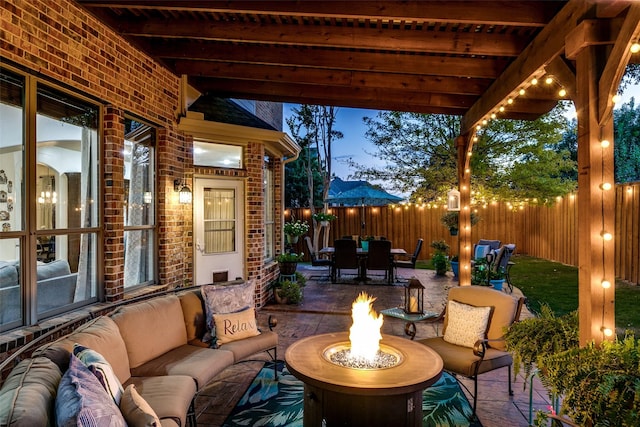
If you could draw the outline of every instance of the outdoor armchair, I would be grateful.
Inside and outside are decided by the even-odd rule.
[[[350,239],[339,239],[334,241],[334,246],[335,250],[333,255],[331,271],[331,277],[332,283],[336,282],[338,276],[340,276],[342,269],[354,269],[359,270],[359,259],[357,253],[357,241]]]
[[[524,298],[517,299],[511,296],[487,287],[471,286],[463,286],[450,289],[446,306],[443,312],[444,317],[443,336],[425,339],[417,341],[435,350],[442,357],[445,370],[457,375],[468,377],[474,381],[473,401],[473,414],[476,410],[478,393],[478,375],[503,367],[508,367],[508,395],[513,395],[511,380],[511,368],[513,361],[512,355],[505,350],[504,335],[505,331],[510,325],[519,320]]]

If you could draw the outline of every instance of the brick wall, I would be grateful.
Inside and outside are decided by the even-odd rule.
[[[193,139],[177,130],[176,113],[179,108],[179,78],[132,46],[73,2],[68,0],[5,0],[0,11],[0,58],[3,63],[23,69],[47,82],[65,87],[71,91],[97,99],[103,106],[103,188],[104,256],[102,266],[105,300],[116,301],[124,298],[124,220],[123,216],[124,202],[124,117],[129,114],[157,127],[157,183],[156,190],[157,208],[159,284],[163,287],[173,287],[191,283],[193,271],[193,205],[181,205],[174,189],[174,179],[182,179],[193,189],[193,173],[246,178],[247,278],[257,279],[256,306],[262,306],[268,298],[267,286],[278,274],[276,263],[264,264],[263,253],[264,236],[262,198],[262,167],[264,148],[258,141],[247,145],[245,170],[199,168],[194,171],[192,153]],[[256,111],[280,130],[282,126],[282,104],[261,103]],[[281,160],[277,158],[276,177],[282,176]],[[281,187],[277,183],[276,204],[280,207]],[[281,224],[276,221],[276,232],[281,233]],[[283,250],[277,245],[276,252]]]

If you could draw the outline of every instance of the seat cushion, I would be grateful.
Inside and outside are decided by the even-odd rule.
[[[2,385],[0,392],[0,426],[24,427],[54,425],[54,419],[50,418],[52,414],[58,385],[63,374],[54,362],[44,356],[21,361],[10,373]]]
[[[140,395],[149,405],[160,419],[163,425],[172,425],[172,423],[165,420],[170,420],[180,426],[186,426],[186,415],[192,400],[196,392],[196,385],[192,378],[188,376],[176,375],[168,376],[144,377],[132,377],[124,384],[125,389],[131,384],[135,385],[136,389]]]
[[[130,384],[124,392],[119,406],[128,425],[132,427],[159,427],[161,423],[157,415],[151,406],[140,395],[137,391],[134,384]]]
[[[441,337],[437,337],[416,341],[428,346],[438,353],[442,357],[444,364],[444,369],[448,371],[458,373],[471,378],[474,374],[475,366],[479,362],[480,358],[473,353],[473,349],[452,344],[447,342]],[[488,348],[485,354],[485,357],[479,367],[478,374],[490,371],[494,369],[511,365],[513,360],[510,353],[494,349]]]
[[[259,335],[237,341],[230,342],[221,346],[220,349],[232,352],[234,356],[234,362],[237,362],[249,356],[278,346],[278,334],[272,331],[262,331]]]
[[[137,367],[132,368],[131,375],[137,377],[141,377],[171,375],[182,375],[191,377],[196,383],[198,390],[202,388],[224,369],[230,366],[234,363],[234,356],[232,352],[224,350],[205,348],[185,344],[170,351]]]

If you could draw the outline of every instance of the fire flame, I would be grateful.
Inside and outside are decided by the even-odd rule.
[[[353,323],[350,329],[351,357],[363,357],[369,360],[374,360],[379,349],[379,342],[382,338],[380,331],[383,323],[383,318],[382,314],[377,315],[371,305],[376,298],[369,296],[363,291],[352,304],[352,313]]]

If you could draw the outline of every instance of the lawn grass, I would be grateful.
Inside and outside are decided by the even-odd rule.
[[[527,305],[531,311],[538,313],[541,304],[546,303],[558,316],[578,309],[578,268],[537,258],[521,255],[516,255],[511,259],[517,264],[512,267],[511,274],[512,283],[521,290],[527,298]],[[624,335],[625,329],[634,332],[636,336],[640,338],[640,312],[637,308],[640,303],[640,287],[617,280],[615,296],[615,318],[618,335]]]
[[[578,309],[578,268],[538,258],[522,255],[515,255],[512,259],[515,263],[510,272],[512,283],[523,292],[527,299],[527,305],[530,311],[540,313],[540,306],[546,302],[556,315],[562,315]],[[626,330],[633,332],[636,337],[640,337],[640,286],[617,280],[615,298],[615,319],[618,336],[623,336]],[[416,268],[423,268],[432,269],[430,261],[418,261]]]

